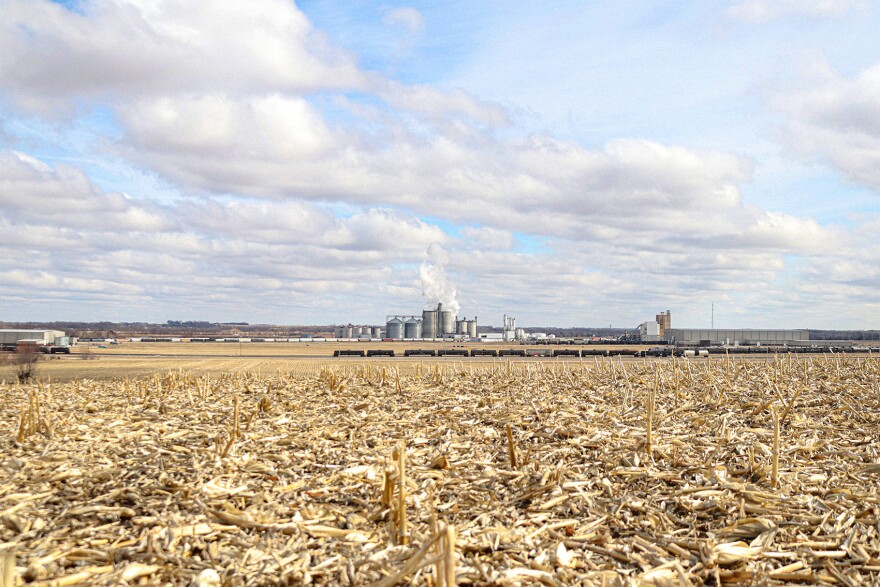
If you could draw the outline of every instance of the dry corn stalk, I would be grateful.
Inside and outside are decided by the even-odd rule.
[[[511,468],[514,469],[518,468],[515,442],[513,436],[511,424],[507,423],[506,426],[506,434],[508,445],[508,454]]]
[[[398,498],[397,502],[398,524],[399,535],[398,540],[399,544],[404,545],[408,543],[409,536],[406,506],[406,496],[407,492],[406,481],[406,450],[405,441],[401,440],[397,451],[398,477]]]
[[[15,562],[16,558],[15,553],[15,548],[11,546],[0,547],[0,587],[15,587]]]
[[[20,414],[18,430],[16,438],[17,442],[22,442],[28,437],[37,433],[43,433],[47,438],[52,436],[52,424],[48,413],[43,408],[42,402],[39,393],[31,388],[29,395],[27,405],[22,405]]]
[[[774,428],[773,437],[772,462],[771,477],[771,483],[773,487],[777,487],[778,483],[779,454],[780,448],[780,419],[778,414],[774,408],[772,412]]]
[[[239,432],[240,404],[239,395],[236,391],[234,397],[233,420],[229,432],[229,439],[221,453],[221,458],[224,458],[228,456],[235,442],[238,440]]]

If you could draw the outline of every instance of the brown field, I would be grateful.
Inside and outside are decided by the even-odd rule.
[[[405,585],[688,585],[877,584],[880,573],[880,382],[880,363],[875,357],[792,357],[767,360],[645,360],[345,363],[289,359],[183,359],[106,357],[93,361],[66,358],[42,364],[44,371],[67,364],[119,369],[128,379],[0,386],[0,580],[3,585]],[[127,361],[145,361],[145,373],[165,360],[166,372],[139,379]]]
[[[49,355],[39,364],[38,373],[43,380],[62,382],[80,379],[94,379],[99,380],[143,377],[181,370],[195,374],[217,376],[226,373],[254,372],[268,374],[278,372],[317,373],[324,364],[352,365],[395,366],[405,373],[409,373],[428,363],[454,364],[461,363],[470,366],[486,366],[495,363],[548,361],[552,363],[580,361],[576,358],[501,358],[481,357],[464,359],[457,357],[440,358],[420,357],[403,358],[403,350],[413,348],[495,348],[552,348],[532,346],[521,347],[515,343],[485,343],[351,342],[341,343],[326,342],[322,343],[161,343],[84,344],[73,347],[71,355]],[[392,349],[398,356],[392,359],[380,358],[332,357],[335,349]],[[12,371],[0,372],[0,378],[12,379]],[[620,348],[613,346],[603,346],[598,348]],[[596,362],[591,358],[582,361]]]
[[[72,348],[74,354],[88,353],[104,356],[141,355],[150,356],[271,357],[289,357],[332,358],[334,350],[341,349],[390,349],[401,355],[405,349],[439,349],[462,348],[468,349],[571,348],[586,348],[582,345],[574,346],[521,345],[517,342],[472,343],[468,342],[359,342],[276,343],[193,343],[189,342],[171,343],[121,343],[117,345],[90,343],[83,343]],[[608,349],[623,348],[636,348],[628,345],[592,345],[588,348]]]

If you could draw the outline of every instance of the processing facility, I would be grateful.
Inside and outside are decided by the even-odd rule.
[[[385,338],[398,339],[440,339],[453,337],[472,338],[477,338],[477,319],[458,318],[453,311],[444,310],[442,303],[436,306],[422,311],[421,315],[388,315],[386,319]]]

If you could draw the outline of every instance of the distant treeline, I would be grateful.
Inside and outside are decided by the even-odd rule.
[[[332,336],[334,326],[292,326],[238,323],[214,323],[203,321],[178,321],[170,320],[162,324],[142,322],[77,322],[67,321],[45,322],[0,322],[0,328],[17,329],[48,329],[64,331],[68,336],[96,338],[112,338],[139,335],[152,335],[161,336],[182,335],[186,337],[197,336],[215,336],[244,334],[253,336],[262,335],[275,337]]]

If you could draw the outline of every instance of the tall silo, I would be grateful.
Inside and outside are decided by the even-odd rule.
[[[334,327],[334,337],[337,338],[342,338],[343,336],[343,326],[339,325]]]
[[[396,317],[395,317],[387,321],[386,326],[386,338],[401,339],[404,337],[404,324],[402,320]]]
[[[477,320],[476,315],[473,320],[469,320],[467,323],[467,333],[470,338],[477,338]]]
[[[346,338],[349,339],[353,337],[353,326],[349,324],[350,325],[343,326],[342,329],[342,338]]]
[[[449,334],[455,334],[455,315],[450,311],[444,310],[440,312],[440,330],[439,335],[442,336]]]
[[[353,326],[352,329],[352,337],[356,338],[360,336],[363,332],[362,327],[360,326]]]
[[[372,339],[373,338],[381,338],[382,336],[382,328],[379,326],[373,326],[371,330]]]
[[[467,323],[468,323],[467,319],[463,319],[459,320],[456,320],[455,334],[460,335],[467,335],[468,331],[467,330]]]
[[[438,321],[438,312],[435,310],[424,310],[422,314],[422,338],[431,339],[438,337],[437,327]]]
[[[408,318],[404,324],[404,339],[412,339],[421,338],[422,334],[421,321],[415,318]]]

